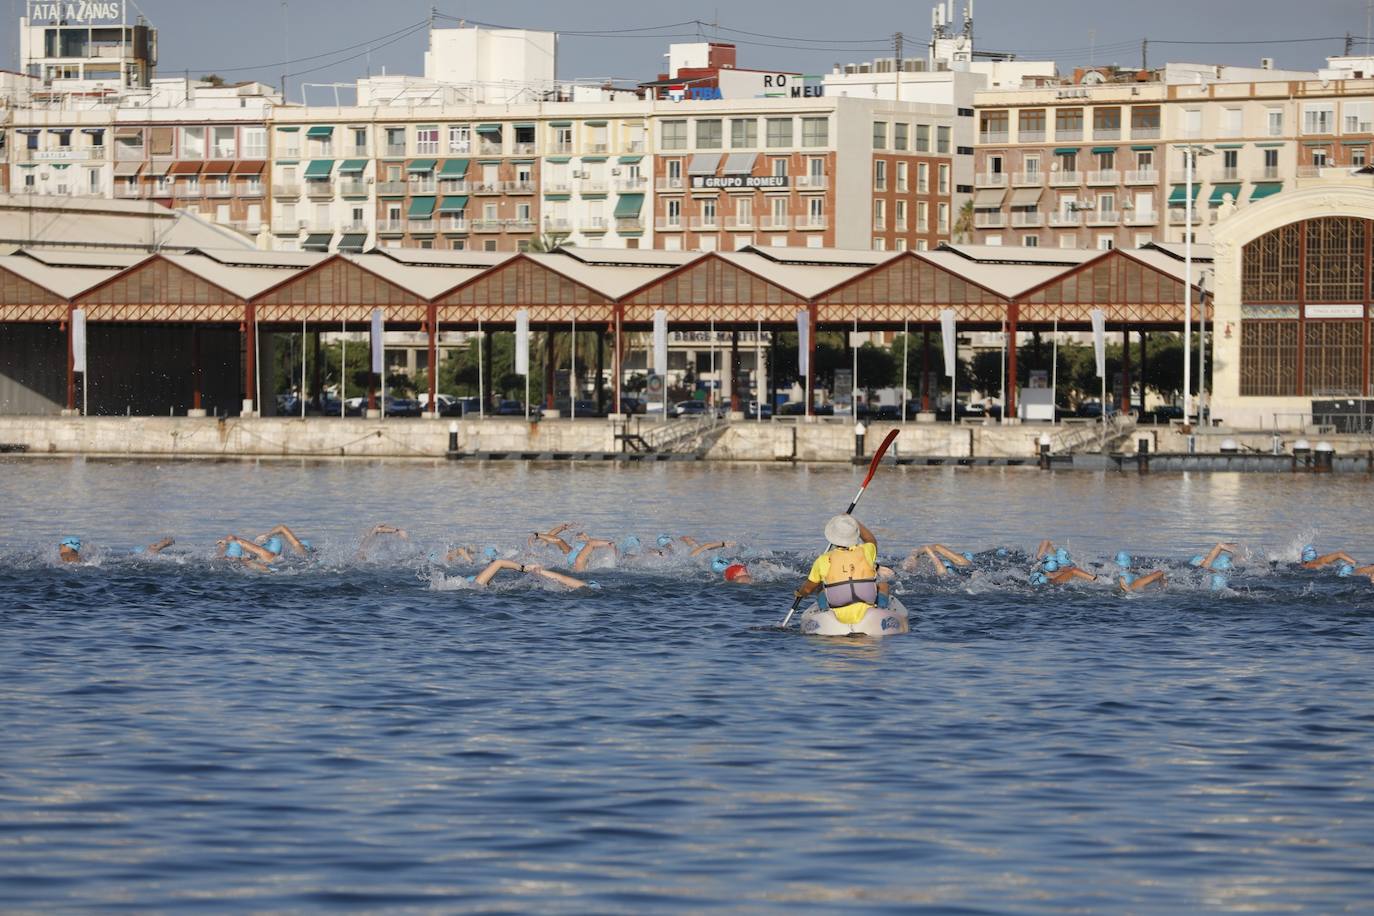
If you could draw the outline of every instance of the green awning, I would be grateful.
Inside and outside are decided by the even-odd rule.
[[[1225,195],[1230,194],[1233,201],[1238,203],[1241,199],[1240,190],[1241,186],[1240,183],[1219,183],[1213,185],[1212,191],[1209,200],[1210,207],[1219,207],[1224,201]]]
[[[514,127],[519,128],[534,128],[535,124],[532,122],[518,122],[513,125]]]
[[[441,214],[465,211],[468,200],[468,195],[443,196],[438,209]]]
[[[1065,147],[1063,148],[1057,148],[1053,151],[1055,155],[1076,155],[1080,150],[1076,147]]]
[[[583,162],[606,162],[608,157],[604,156],[581,156]]]
[[[1244,149],[1245,144],[1241,143],[1227,144],[1222,144],[1214,144],[1214,149],[1227,150]]]
[[[1091,151],[1094,154],[1114,153],[1117,151],[1117,147],[1108,146],[1101,146],[1097,147],[1093,147]]]
[[[607,126],[608,122],[605,120],[590,120],[585,122],[587,126],[594,127],[602,127]]]
[[[479,164],[484,167],[487,166],[498,166],[501,164],[501,160],[482,160]]]
[[[1250,198],[1251,201],[1259,200],[1280,192],[1282,189],[1282,182],[1263,182],[1254,184]]]
[[[571,157],[567,156],[552,156],[546,157],[546,161],[550,163],[566,164],[566,163],[570,162]]]
[[[303,245],[303,249],[307,251],[323,252],[328,250],[333,237],[333,233],[328,232],[324,233],[313,233],[308,235]]]
[[[1341,146],[1368,146],[1370,142],[1367,138],[1363,140],[1343,140]]]
[[[512,165],[533,165],[535,162],[535,160],[526,158],[527,159],[518,159],[512,160]]]
[[[1182,206],[1186,204],[1186,184],[1177,184],[1172,186],[1171,192],[1167,202],[1170,206],[1175,205]],[[1201,188],[1200,182],[1193,185],[1193,197],[1195,201],[1199,195]]]
[[[1262,149],[1281,148],[1286,145],[1282,142],[1269,142],[1265,143],[1259,143],[1255,144],[1257,148]]]
[[[477,125],[476,130],[479,133],[501,133],[503,127],[499,124],[488,123]]]
[[[314,138],[325,138],[332,137],[334,130],[333,126],[317,126],[310,127],[307,131],[307,137]]]
[[[439,173],[439,179],[461,179],[466,175],[469,165],[469,159],[450,159],[445,161]]]
[[[331,175],[334,163],[334,160],[312,160],[307,168],[303,176],[307,179],[328,179]]]
[[[363,253],[366,243],[367,237],[367,233],[347,233],[342,236],[337,249],[342,252],[359,253]]]
[[[638,217],[641,212],[645,195],[641,193],[635,194],[624,194],[619,197],[614,212],[614,217],[618,219],[625,219]]]
[[[438,161],[434,159],[422,159],[412,161],[407,168],[408,173],[412,174],[433,172]]]
[[[1152,151],[1157,148],[1153,145],[1133,145],[1130,147],[1132,151]]]
[[[436,198],[432,196],[411,197],[407,219],[431,219],[435,210]]]
[[[562,121],[553,121],[549,122],[550,126],[555,128],[566,127],[571,127],[573,122],[564,120]]]
[[[354,175],[361,174],[365,169],[369,161],[365,159],[344,160],[339,167],[339,175]]]
[[[282,126],[277,128],[278,132],[291,133],[299,132],[300,128],[299,126]]]
[[[642,162],[643,156],[634,155],[636,156],[623,156],[619,157],[618,162],[621,164],[636,164]]]

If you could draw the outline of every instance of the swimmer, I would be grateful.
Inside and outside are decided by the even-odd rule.
[[[918,571],[922,557],[928,558],[936,576],[945,576],[954,566],[967,567],[972,565],[972,554],[959,554],[942,544],[930,544],[923,546],[912,552],[902,566],[911,571]]]
[[[1045,550],[1045,545],[1053,546],[1046,541],[1042,543],[1039,555],[1042,560],[1040,568],[1032,571],[1030,581],[1032,585],[1063,585],[1075,580],[1096,581],[1097,576],[1075,566],[1069,558],[1066,550],[1059,548],[1051,552]]]
[[[478,587],[486,587],[503,569],[542,577],[572,590],[584,588],[600,588],[595,583],[583,581],[567,575],[535,565],[520,564],[510,560],[499,559],[492,562],[478,574],[467,579]]]
[[[713,572],[721,574],[725,582],[739,584],[752,584],[753,580],[744,564],[740,562],[730,560],[720,557],[715,557],[712,562],[712,568]]]
[[[60,561],[67,563],[77,563],[82,561],[81,553],[82,545],[80,538],[68,536],[63,538],[59,543],[58,547]]]
[[[377,524],[361,541],[356,553],[356,559],[365,560],[368,549],[379,539],[383,537],[394,537],[400,540],[409,540],[409,534],[403,529],[383,524]]]
[[[1302,549],[1300,566],[1305,569],[1318,569],[1337,563],[1350,566],[1353,572],[1358,566],[1358,562],[1346,552],[1340,551],[1318,556],[1315,548],[1311,545],[1305,545]]]
[[[175,544],[174,538],[170,537],[166,537],[142,549],[141,553],[148,556],[156,556],[169,547]]]
[[[1130,568],[1133,562],[1131,556],[1122,550],[1116,554],[1115,561],[1120,570],[1116,578],[1117,586],[1124,592],[1140,592],[1153,585],[1157,584],[1162,587],[1167,583],[1165,570],[1157,570],[1138,576],[1130,572]]]
[[[1233,566],[1232,556],[1238,548],[1236,544],[1218,543],[1205,556],[1199,555],[1192,558],[1189,564],[1195,567],[1216,571],[1230,570]]]
[[[539,543],[562,544],[566,547],[566,542],[560,537],[561,533],[574,527],[572,523],[562,523],[544,532],[534,531],[527,540],[527,544],[532,548]]]
[[[738,545],[725,540],[712,541],[703,543],[690,536],[683,535],[676,538],[666,533],[658,535],[656,540],[657,548],[654,552],[660,556],[665,556],[674,552],[674,541],[680,542],[688,548],[690,557],[694,557],[713,550],[727,549]]]
[[[275,554],[281,555],[285,549],[289,548],[296,556],[306,556],[312,551],[310,543],[299,538],[285,524],[278,524],[268,532],[255,539],[256,543],[265,546]]]
[[[273,552],[267,547],[232,534],[216,542],[221,557],[239,562],[245,566],[260,572],[270,571],[270,564],[279,559],[279,554]]]
[[[530,546],[540,543],[550,544],[558,549],[565,557],[568,566],[577,572],[585,571],[597,550],[610,550],[613,556],[619,556],[619,550],[615,542],[605,539],[592,537],[584,532],[578,534],[574,539],[580,543],[576,548],[561,537],[561,533],[572,526],[564,524],[552,529],[548,532],[534,532],[528,540]]]

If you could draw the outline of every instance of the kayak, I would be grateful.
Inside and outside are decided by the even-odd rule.
[[[828,636],[858,636],[881,637],[909,632],[908,611],[895,596],[886,608],[870,607],[862,618],[855,624],[846,624],[839,621],[832,611],[813,605],[801,614],[800,631],[805,635]]]

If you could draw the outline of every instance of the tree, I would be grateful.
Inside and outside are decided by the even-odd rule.
[[[974,205],[971,199],[964,202],[960,209],[954,227],[954,239],[957,244],[966,244],[971,238],[974,225]]]
[[[567,240],[571,234],[566,232],[546,232],[535,235],[530,241],[528,251],[533,252],[552,252],[563,246],[570,246]]]
[[[216,88],[223,87],[226,82],[223,77],[212,73],[200,77],[200,81],[207,83]]]

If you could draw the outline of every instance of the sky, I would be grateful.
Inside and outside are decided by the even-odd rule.
[[[634,83],[658,75],[668,43],[718,37],[739,44],[739,67],[824,73],[834,65],[892,55],[892,34],[904,32],[908,57],[924,55],[934,0],[787,0],[783,2],[705,0],[700,4],[646,0],[501,0],[437,0],[438,26],[457,26],[457,20],[560,31],[558,78],[620,78]],[[1063,72],[1084,64],[1139,66],[1142,38],[1150,38],[1149,62],[1152,67],[1169,60],[1256,65],[1261,57],[1274,57],[1279,68],[1314,69],[1330,54],[1339,54],[1347,31],[1355,36],[1357,51],[1363,49],[1373,2],[1360,0],[975,0],[975,45],[982,50],[1013,50],[1026,59],[1057,59]],[[276,85],[285,71],[292,100],[300,101],[302,83],[350,82],[370,72],[421,74],[430,0],[388,0],[382,4],[352,0],[234,0],[229,5],[208,0],[137,0],[136,6],[159,28],[159,75],[217,73],[231,80],[256,79]],[[10,67],[17,69],[17,40],[9,41]],[[323,101],[328,89],[311,88],[311,101]],[[15,18],[23,13],[23,0],[10,0]],[[958,19],[967,0],[955,0]]]

